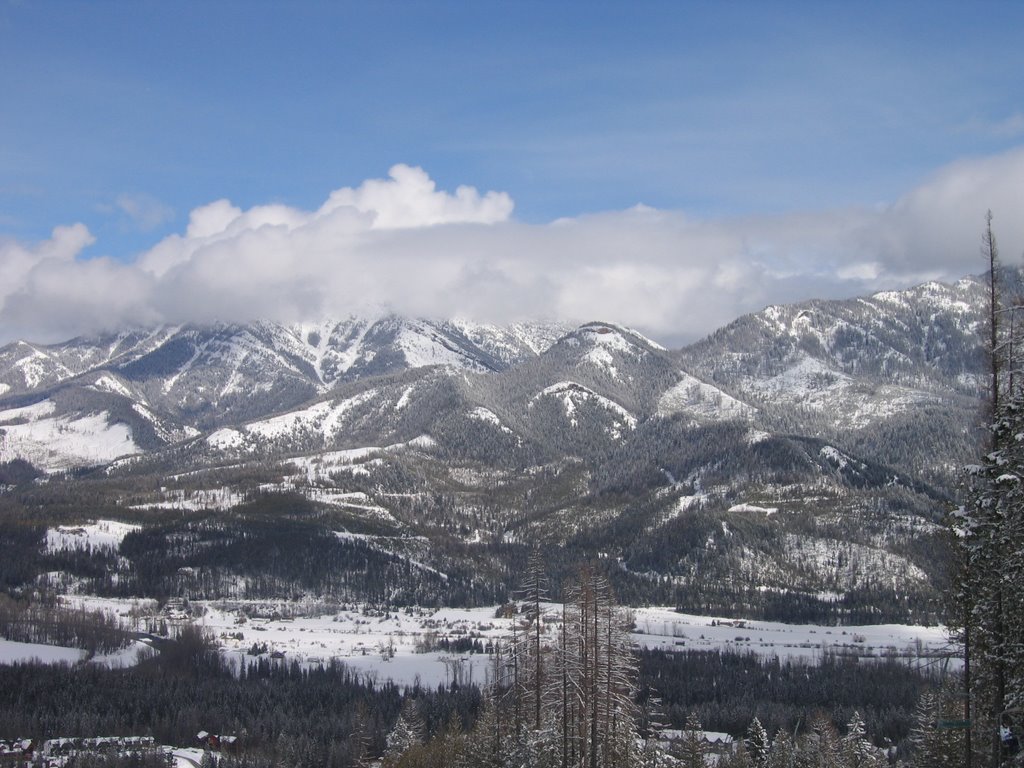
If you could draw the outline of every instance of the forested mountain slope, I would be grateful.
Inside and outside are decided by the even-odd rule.
[[[502,328],[386,317],[287,327],[270,324],[168,328],[41,347],[18,342],[0,350],[0,461],[25,460],[50,474],[47,482],[8,484],[0,498],[9,517],[44,522],[109,516],[140,521],[145,530],[128,536],[114,565],[55,567],[53,552],[33,555],[19,573],[61,573],[76,588],[108,593],[207,596],[304,592],[407,600],[480,602],[505,599],[529,547],[539,543],[550,555],[555,587],[581,562],[599,555],[623,600],[674,603],[690,609],[836,619],[933,618],[936,589],[942,582],[939,522],[949,508],[956,467],[973,455],[979,374],[983,364],[977,330],[983,285],[967,279],[845,301],[815,301],[747,315],[687,349],[670,351],[630,329],[599,321],[573,329],[547,324]],[[285,546],[308,564],[302,574],[267,556],[259,541]]]

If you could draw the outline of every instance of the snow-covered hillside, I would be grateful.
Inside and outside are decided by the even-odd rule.
[[[138,453],[140,449],[133,440],[132,430],[124,423],[111,423],[111,414],[104,412],[78,415],[58,415],[54,404],[47,399],[33,405],[0,410],[0,462],[24,459],[45,472],[64,471],[78,466],[104,464],[123,456]]]

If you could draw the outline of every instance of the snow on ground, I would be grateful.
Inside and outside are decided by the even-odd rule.
[[[33,389],[40,385],[47,377],[53,374],[55,369],[59,371],[60,378],[71,375],[71,371],[52,357],[29,345],[24,342],[18,342],[19,345],[27,346],[33,351],[29,355],[20,359],[13,364],[12,368],[20,369],[27,389]]]
[[[429,449],[436,446],[436,442],[428,435],[422,435],[407,442],[390,444],[383,446],[371,446],[312,454],[289,459],[285,462],[298,469],[309,483],[329,482],[339,470],[346,470],[354,474],[366,469],[363,465],[373,464],[380,455],[410,448]]]
[[[81,649],[35,643],[16,642],[0,638],[0,664],[9,664],[39,662],[47,664],[78,664],[86,660],[88,655],[86,651]],[[108,654],[99,654],[88,660],[90,664],[115,669],[123,668],[135,665],[156,652],[144,642],[136,641],[125,648]]]
[[[321,431],[317,428],[327,419],[332,410],[331,403],[324,401],[304,409],[295,411],[245,425],[244,429],[247,433],[268,439],[283,437],[306,431]]]
[[[388,680],[405,685],[420,684],[434,686],[457,679],[461,682],[485,682],[490,659],[487,654],[453,654],[429,649],[438,638],[457,639],[475,633],[485,645],[489,639],[508,638],[511,633],[511,619],[494,619],[496,608],[464,609],[369,611],[345,610],[333,615],[277,620],[266,618],[242,619],[240,612],[205,603],[206,612],[198,622],[213,633],[226,656],[240,664],[255,658],[246,654],[252,646],[266,644],[267,652],[284,654],[284,659],[313,664],[340,661],[354,670],[381,681]]]
[[[91,386],[91,388],[102,391],[118,394],[130,400],[134,399],[134,395],[130,390],[114,377],[109,375],[100,375]]]
[[[836,626],[787,624],[779,622],[729,619],[678,613],[670,608],[639,608],[634,610],[636,629],[633,638],[641,647],[668,650],[728,650],[741,653],[752,653],[764,657],[817,662],[827,653],[865,658],[902,658],[910,663],[923,665],[948,654],[949,642],[945,628],[888,624],[884,625]]]
[[[907,412],[926,403],[939,402],[934,394],[901,386],[883,385],[866,389],[847,374],[803,353],[786,371],[767,379],[747,377],[743,386],[752,394],[767,401],[792,403],[817,411],[826,412],[840,425],[851,428],[861,428],[872,422]]]
[[[194,620],[212,634],[227,658],[240,665],[256,658],[247,654],[254,644],[262,653],[279,654],[285,661],[311,665],[338,661],[381,682],[388,680],[400,685],[436,685],[458,679],[462,682],[486,682],[492,658],[488,654],[448,653],[433,648],[439,639],[479,638],[482,645],[511,639],[511,618],[496,618],[497,607],[381,610],[354,605],[332,614],[287,618],[289,611],[296,610],[295,603],[262,601],[192,602],[191,609],[202,616]],[[681,614],[668,607],[633,608],[635,627],[632,640],[640,647],[670,651],[729,651],[785,660],[821,661],[825,653],[855,657],[864,660],[894,658],[919,667],[943,661],[950,647],[944,627],[889,625],[845,626],[804,625]],[[153,602],[75,596],[66,598],[68,604],[109,611],[124,619],[142,609],[156,610]],[[548,632],[557,632],[560,604],[545,604]]]
[[[126,648],[107,654],[99,654],[90,659],[90,664],[103,666],[112,669],[118,669],[135,666],[145,659],[152,656],[157,652],[148,644],[141,641],[135,641]]]
[[[75,526],[64,526],[48,529],[46,540],[46,551],[52,552],[64,549],[79,549],[83,550],[102,549],[116,550],[127,533],[138,530],[142,526],[109,520],[99,520],[92,523]]]
[[[412,368],[436,365],[442,365],[457,368],[464,368],[468,366],[472,369],[482,371],[484,366],[469,359],[466,355],[447,347],[440,339],[436,338],[434,330],[421,326],[414,329],[402,327],[394,341],[395,346],[403,353],[408,365]]]
[[[158,501],[130,505],[132,509],[169,509],[194,511],[199,510],[227,510],[239,505],[245,501],[244,495],[226,486],[214,489],[203,489],[191,491],[162,489],[162,499]]]
[[[66,415],[54,416],[55,406],[49,399],[29,406],[0,411],[0,462],[22,458],[46,472],[57,472],[80,466],[105,464],[119,457],[140,452],[130,429],[126,424],[109,422],[110,415],[106,411],[76,418]]]
[[[186,748],[176,747],[171,750],[171,755],[174,760],[175,768],[200,768],[205,752],[202,748]]]
[[[703,493],[680,496],[671,507],[658,515],[650,524],[645,527],[645,532],[650,532],[666,524],[680,516],[690,509],[700,509],[709,501],[710,495]],[[676,486],[671,486],[667,491],[671,492]]]
[[[619,379],[619,375],[617,369],[614,364],[614,357],[605,347],[596,346],[590,350],[584,355],[583,360],[597,367],[605,370],[612,379]]]
[[[499,428],[502,432],[510,434],[512,431],[502,423],[499,417],[493,411],[481,406],[473,409],[467,413],[468,417],[491,424]]]
[[[206,442],[212,447],[219,450],[229,450],[241,447],[245,441],[244,437],[239,431],[229,428],[222,428],[212,433],[206,438]]]
[[[919,567],[904,557],[890,553],[882,548],[825,538],[791,534],[785,534],[784,547],[789,560],[818,574],[825,574],[843,589],[848,589],[861,582],[868,575],[874,574],[881,580],[887,574],[894,586],[909,581],[927,583],[927,574]]]
[[[740,503],[730,507],[728,511],[731,512],[751,512],[762,513],[768,516],[778,513],[778,507],[764,507],[747,503]]]
[[[51,664],[77,664],[85,658],[86,654],[85,650],[31,643],[23,643],[0,639],[0,664],[8,664],[25,663],[36,661]]]
[[[822,408],[828,401],[823,395],[838,397],[852,387],[852,379],[844,373],[833,369],[820,361],[805,354],[801,354],[800,358],[785,371],[773,377],[759,381],[751,379],[750,384],[751,388],[760,391],[766,398],[783,397],[788,401],[801,401],[811,407]]]
[[[659,399],[658,413],[663,416],[678,413],[688,413],[707,418],[734,419],[750,419],[757,413],[757,409],[732,397],[719,389],[683,372],[680,381],[664,392]]]
[[[554,397],[562,401],[566,418],[574,428],[578,423],[575,413],[580,402],[591,402],[611,412],[614,418],[626,428],[631,429],[635,428],[637,421],[635,417],[619,404],[575,382],[569,381],[563,381],[550,386],[533,396],[527,405],[530,409],[543,397]]]

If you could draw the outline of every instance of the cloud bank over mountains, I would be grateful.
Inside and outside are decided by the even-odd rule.
[[[30,244],[0,238],[0,344],[13,340],[54,341],[105,330],[169,323],[268,319],[287,322],[386,310],[412,316],[457,317],[499,323],[537,317],[578,321],[606,319],[631,325],[664,343],[679,343],[701,336],[741,314],[771,304],[817,297],[839,297],[981,272],[980,239],[986,209],[991,209],[1004,260],[1016,264],[1024,246],[1024,222],[1019,211],[1024,179],[1024,147],[996,156],[962,160],[942,169],[895,202],[874,207],[814,211],[742,218],[705,219],[639,205],[627,210],[588,214],[543,224],[524,223],[513,218],[514,203],[506,193],[459,186],[453,193],[439,189],[423,169],[396,164],[387,177],[335,190],[317,210],[307,211],[276,203],[243,210],[222,199],[192,210],[185,232],[165,238],[131,261],[82,255],[95,240],[83,223],[56,227],[48,240]]]

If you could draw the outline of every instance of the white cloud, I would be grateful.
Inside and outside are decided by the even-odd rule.
[[[507,220],[513,210],[513,202],[506,193],[491,191],[481,197],[474,187],[458,186],[454,195],[436,191],[435,183],[422,169],[399,164],[389,170],[390,180],[367,180],[357,189],[345,188],[333,192],[317,214],[326,215],[342,206],[372,215],[372,229],[401,229],[452,223],[475,223],[488,224]]]
[[[136,229],[143,232],[149,232],[174,219],[174,212],[172,208],[153,197],[145,194],[123,194],[116,199],[115,205],[133,224]]]
[[[640,328],[657,339],[673,343],[707,333],[740,314],[769,304],[815,297],[847,296],[934,279],[953,279],[985,268],[978,252],[985,211],[991,207],[1005,260],[1014,262],[1024,246],[1024,222],[1016,216],[1024,175],[1024,148],[997,156],[950,164],[889,206],[772,216],[706,220],[644,206],[533,225],[512,220],[513,203],[507,194],[460,187],[453,194],[440,190],[422,169],[395,165],[389,178],[335,191],[317,211],[272,204],[243,210],[222,199],[193,210],[184,233],[168,236],[132,263],[79,257],[92,238],[83,225],[55,229],[52,239],[32,247],[13,242],[0,243],[0,326],[6,334],[49,340],[130,324],[263,318],[290,321],[388,308],[407,315],[444,317],[458,315],[497,323],[540,316],[582,321],[602,318]]]
[[[26,290],[33,274],[44,265],[51,264],[66,265],[73,262],[82,250],[95,240],[85,225],[76,224],[71,226],[59,226],[54,229],[50,239],[34,245],[24,245],[15,241],[0,239],[0,318],[8,319],[8,306],[10,297]],[[8,323],[0,323],[1,328]]]

